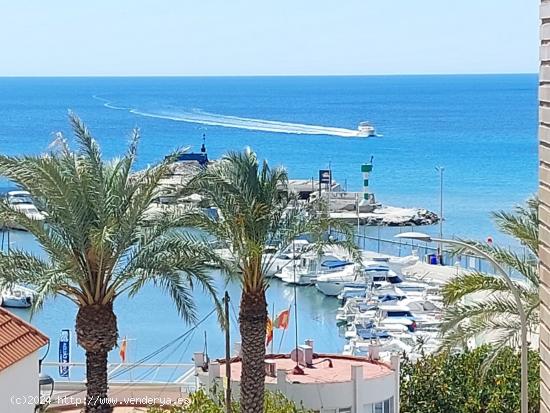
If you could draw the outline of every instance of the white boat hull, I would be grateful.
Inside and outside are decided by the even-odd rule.
[[[327,296],[338,296],[345,286],[347,282],[343,281],[329,281],[317,280],[315,284],[317,289]]]
[[[314,282],[315,276],[310,274],[309,275],[303,274],[296,274],[295,278],[293,274],[283,274],[283,275],[280,280],[288,284],[295,285],[303,286],[312,285]]]
[[[1,300],[1,304],[3,307],[12,308],[28,308],[32,306],[32,299],[33,298],[24,296],[22,297],[17,297],[6,295],[8,296],[2,296]]]

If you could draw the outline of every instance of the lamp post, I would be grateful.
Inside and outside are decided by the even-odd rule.
[[[520,319],[521,329],[521,342],[520,346],[521,352],[521,413],[528,413],[528,356],[527,333],[527,319],[521,298],[520,293],[518,289],[502,266],[491,256],[479,248],[465,242],[456,240],[439,238],[433,238],[427,234],[416,232],[408,232],[396,235],[395,237],[400,238],[415,240],[423,242],[438,242],[441,244],[448,244],[466,248],[488,260],[493,265],[497,272],[501,275],[511,291],[514,298]]]
[[[55,383],[53,378],[47,374],[41,371],[42,359],[39,362],[39,398],[38,403],[35,408],[35,412],[43,412],[51,402],[51,400],[54,390]],[[43,393],[49,390],[48,396],[43,397]]]
[[[440,177],[440,200],[439,223],[439,238],[443,240],[443,222],[444,218],[443,213],[443,174],[445,169],[443,166],[439,166],[435,168],[438,173],[439,173]],[[440,242],[439,245],[439,254],[442,258],[443,254],[443,249],[442,242]]]

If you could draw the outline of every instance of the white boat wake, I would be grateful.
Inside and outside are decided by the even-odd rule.
[[[187,111],[159,111],[155,112],[143,111],[135,108],[115,106],[108,100],[93,95],[94,99],[101,101],[106,108],[121,110],[126,110],[132,113],[140,116],[184,122],[213,126],[217,126],[267,132],[294,134],[317,135],[324,135],[344,137],[361,137],[361,133],[357,130],[342,128],[275,121],[224,115],[206,112],[198,109]]]

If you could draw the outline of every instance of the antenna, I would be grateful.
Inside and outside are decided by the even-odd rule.
[[[206,139],[206,135],[204,132],[202,136],[203,140],[202,145],[200,150],[202,154],[203,153],[206,153],[206,148],[205,143]]]
[[[209,365],[209,361],[208,350],[207,336],[207,332],[205,329],[204,334],[204,346],[205,360],[205,364],[208,365]]]

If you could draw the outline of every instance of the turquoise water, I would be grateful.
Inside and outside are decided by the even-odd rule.
[[[57,130],[68,132],[66,113],[70,108],[83,118],[98,138],[108,158],[123,151],[132,127],[140,127],[142,138],[139,165],[144,166],[159,159],[174,148],[190,146],[198,150],[204,132],[211,159],[230,149],[239,150],[249,145],[272,164],[284,164],[293,178],[309,178],[330,164],[335,178],[350,190],[360,190],[362,183],[360,164],[375,156],[371,185],[379,201],[392,205],[439,209],[439,179],[435,166],[445,166],[445,234],[484,239],[490,235],[498,242],[510,242],[497,234],[489,218],[490,211],[510,208],[537,191],[537,75],[532,75],[464,76],[299,77],[225,78],[110,78],[0,79],[0,152],[10,154],[39,153],[45,150]],[[131,302],[123,298],[117,304],[121,334],[137,340],[130,343],[129,356],[133,361],[186,330],[166,297],[152,288],[147,288]],[[340,351],[344,341],[338,337],[333,317],[338,303],[319,294],[312,288],[299,289],[301,338],[313,337],[322,351]],[[75,309],[63,299],[49,302],[33,321],[56,341],[61,328],[72,328]],[[182,349],[169,360],[189,361],[191,352],[202,348],[203,329],[210,331],[209,348],[213,355],[220,355],[223,347],[216,324],[213,318],[197,331],[187,350]],[[342,137],[364,120],[370,120],[384,137],[368,139]],[[292,300],[292,289],[274,282],[269,291],[269,299],[280,311]],[[15,233],[12,238],[14,242],[34,248],[25,234]],[[212,307],[207,298],[196,294],[203,315]],[[291,348],[294,337],[291,333],[283,340],[282,349]],[[238,288],[228,286],[236,304],[238,300]],[[397,229],[382,229],[381,236],[390,237]],[[276,351],[280,337],[275,336]]]

